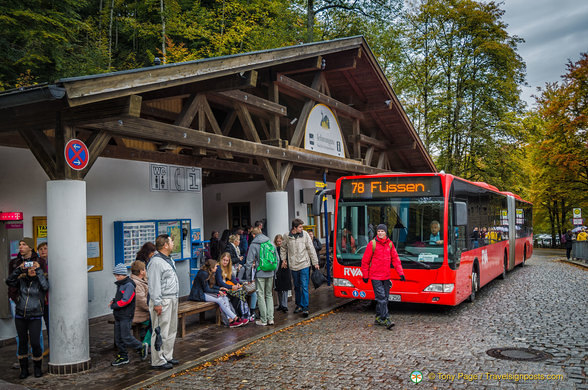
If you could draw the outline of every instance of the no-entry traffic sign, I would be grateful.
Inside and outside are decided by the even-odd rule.
[[[89,153],[88,149],[84,143],[80,140],[76,139],[71,139],[66,145],[64,150],[66,162],[72,169],[76,170],[80,170],[84,169],[87,165],[89,160]]]

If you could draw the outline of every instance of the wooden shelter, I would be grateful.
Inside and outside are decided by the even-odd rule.
[[[0,93],[0,145],[29,148],[51,180],[84,178],[98,156],[202,167],[204,184],[264,179],[276,191],[283,191],[292,177],[318,179],[326,170],[330,181],[342,175],[382,173],[386,171],[435,172],[435,167],[364,38],[360,36],[330,41],[104,74],[62,79],[54,83]],[[306,119],[316,103],[323,103],[334,112],[341,127],[346,158],[333,157],[303,149]],[[89,148],[90,160],[85,170],[75,171],[65,163],[64,146],[72,138],[83,140]]]

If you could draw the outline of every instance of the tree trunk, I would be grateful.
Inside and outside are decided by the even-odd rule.
[[[315,15],[314,10],[314,0],[307,0],[307,42],[312,42],[314,38],[313,36],[314,20]]]
[[[111,5],[110,17],[109,36],[109,51],[108,49],[109,55],[109,60],[108,69],[110,70],[112,63],[112,34],[113,20],[114,0],[112,0]]]
[[[166,62],[166,44],[165,40],[166,40],[165,26],[164,5],[164,0],[160,0],[161,10],[162,30],[162,56],[163,54],[162,63],[165,64]]]

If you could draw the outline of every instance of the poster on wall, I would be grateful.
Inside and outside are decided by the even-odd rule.
[[[170,256],[174,260],[180,259],[182,256],[183,243],[182,240],[182,225],[180,220],[174,220],[170,221],[159,221],[157,225],[158,225],[158,235],[164,234],[168,234],[174,242],[174,247],[173,251]]]

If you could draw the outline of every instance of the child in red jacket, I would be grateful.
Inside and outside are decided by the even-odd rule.
[[[388,316],[388,300],[390,289],[392,285],[390,278],[390,265],[392,264],[402,281],[406,280],[404,274],[399,257],[393,243],[387,236],[387,226],[383,224],[377,225],[377,236],[367,246],[362,259],[361,269],[364,283],[368,283],[371,279],[377,305],[376,303],[376,324],[385,326],[390,329],[395,325]]]

